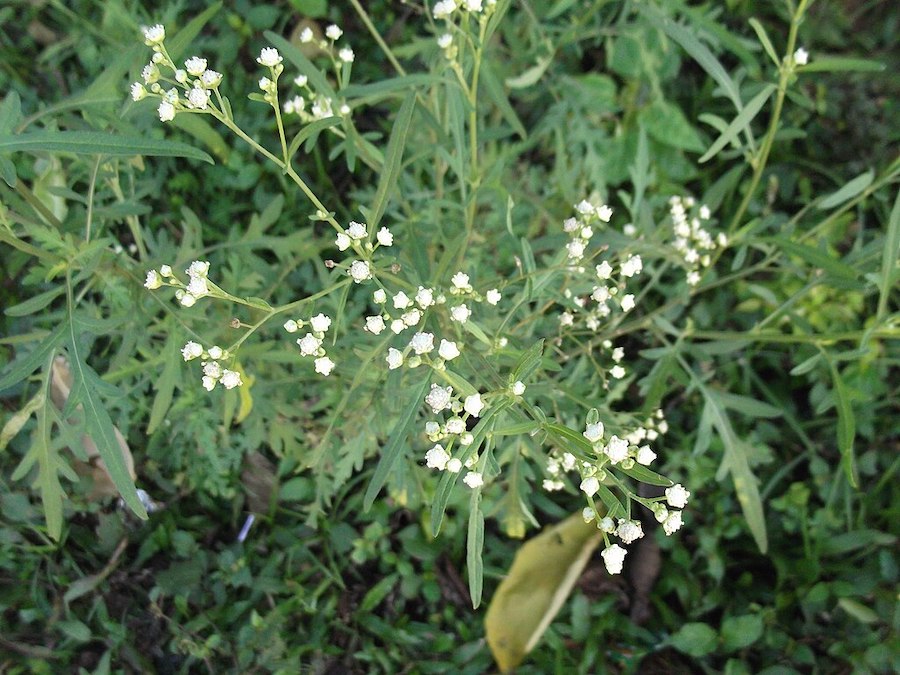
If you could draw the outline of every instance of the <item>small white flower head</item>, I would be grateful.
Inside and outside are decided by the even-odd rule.
[[[173,276],[172,266],[165,264],[160,267],[160,273],[162,277],[167,278]]]
[[[165,30],[162,24],[157,24],[152,26],[143,28],[142,31],[144,39],[146,45],[150,46],[162,43],[165,38]]]
[[[486,292],[485,297],[486,301],[491,305],[496,306],[502,298],[501,292],[497,289],[492,289]]]
[[[271,92],[274,88],[274,83],[269,77],[263,77],[259,79],[258,85],[261,90],[265,92]]]
[[[460,355],[460,350],[455,342],[442,339],[438,351],[440,357],[446,361],[452,360]]]
[[[160,288],[163,284],[162,278],[158,272],[154,269],[148,271],[144,285],[144,287],[150,290],[154,290]]]
[[[174,74],[174,79],[178,82],[182,84],[186,84],[189,76],[187,71],[183,69],[177,69]]]
[[[406,324],[400,319],[395,319],[391,321],[390,326],[391,331],[395,334],[400,334],[403,330],[407,328]]]
[[[393,306],[397,309],[405,309],[411,306],[412,300],[407,296],[405,292],[401,291],[393,296],[392,301]]]
[[[565,232],[569,233],[573,233],[579,227],[579,223],[577,219],[573,217],[565,219],[563,223],[563,228]]]
[[[603,452],[609,457],[611,464],[616,464],[622,461],[628,457],[628,442],[615,435],[613,435]]]
[[[699,213],[699,217],[703,220],[709,220],[711,216],[711,212],[708,206],[704,204],[700,206]]]
[[[471,315],[471,310],[464,304],[452,307],[450,311],[451,319],[452,320],[459,323],[466,323]]]
[[[167,122],[173,120],[175,116],[176,110],[173,104],[167,101],[162,101],[158,108],[158,114],[161,122]]]
[[[365,326],[365,330],[375,335],[379,335],[386,327],[385,323],[381,315],[366,316]]]
[[[463,481],[469,488],[474,489],[482,487],[484,483],[482,474],[478,472],[469,471],[463,479]]]
[[[413,309],[401,315],[401,320],[406,327],[411,327],[415,326],[419,324],[422,318],[422,313],[417,309]]]
[[[347,63],[353,63],[355,56],[353,50],[350,48],[346,47],[339,50],[338,57],[342,62]]]
[[[639,447],[635,458],[638,463],[645,466],[649,466],[656,458],[657,454],[651,449],[649,445],[644,445]]]
[[[336,41],[344,34],[341,28],[334,24],[332,24],[327,27],[325,31],[325,35],[331,40]]]
[[[681,528],[682,524],[682,511],[670,511],[666,518],[662,523],[666,536],[670,536]]]
[[[440,426],[437,422],[433,421],[428,421],[425,426],[425,430],[426,434],[429,438],[440,435]]]
[[[441,0],[435,3],[432,10],[434,18],[439,20],[448,18],[457,8],[456,0]]]
[[[415,296],[415,301],[423,310],[435,304],[433,289],[419,286]]]
[[[431,389],[425,400],[435,414],[451,407],[452,389],[450,386],[442,387],[436,384],[432,384]]]
[[[386,293],[384,289],[378,289],[373,292],[373,300],[375,303],[380,305],[385,303],[387,298]]]
[[[218,382],[217,378],[206,375],[202,377],[202,385],[206,390],[211,392],[215,387]]]
[[[452,277],[451,282],[454,288],[459,291],[470,292],[472,288],[469,282],[469,276],[461,271],[458,272]]]
[[[187,293],[183,291],[179,291],[176,293],[176,297],[179,301],[181,305],[187,308],[192,307],[196,303],[197,299],[193,294]]]
[[[545,479],[542,482],[542,488],[547,491],[550,492],[563,490],[565,488],[565,484],[561,480]]]
[[[339,251],[344,251],[348,249],[352,243],[350,238],[346,233],[340,232],[336,236],[335,244]]]
[[[217,380],[221,377],[223,371],[219,363],[215,361],[208,362],[203,362],[203,369],[204,375],[214,378]]]
[[[482,0],[464,0],[465,7],[468,11],[475,12],[481,12],[483,3]]]
[[[306,335],[296,341],[300,349],[301,356],[313,356],[317,354],[321,346],[322,340],[318,338],[310,333],[306,333]]]
[[[624,312],[628,312],[632,310],[635,306],[635,296],[632,294],[627,294],[622,297],[620,301],[621,307]]]
[[[288,319],[283,325],[284,330],[289,333],[295,333],[299,330],[300,326],[295,319]]]
[[[595,207],[587,200],[583,200],[575,205],[575,209],[579,214],[584,215],[592,215],[595,211]]]
[[[389,369],[392,370],[396,369],[402,366],[403,362],[403,357],[402,352],[394,348],[389,348],[386,360],[388,364]]]
[[[597,514],[594,509],[589,507],[585,507],[582,511],[582,517],[585,523],[588,524],[592,522],[597,518]]]
[[[615,523],[611,517],[607,516],[599,520],[598,526],[600,530],[608,534],[614,534],[616,527]]]
[[[665,490],[665,495],[669,506],[680,509],[686,506],[691,493],[684,488],[681,484],[677,484]]]
[[[352,239],[357,240],[363,239],[367,237],[367,229],[365,224],[353,221],[351,221],[346,231],[347,235]]]
[[[640,274],[642,270],[642,258],[638,255],[633,255],[621,265],[621,274],[626,277],[632,277],[637,274]]]
[[[210,359],[215,360],[220,360],[227,357],[227,353],[221,347],[213,345],[207,352]]]
[[[578,239],[572,239],[566,246],[568,256],[571,260],[576,261],[583,259],[585,246],[584,242]]]
[[[570,312],[567,311],[560,314],[559,318],[560,326],[563,327],[572,326],[574,322],[574,315]]]
[[[209,294],[208,283],[206,277],[192,277],[186,288],[186,293],[198,298],[202,297]]]
[[[517,381],[511,386],[511,391],[515,396],[519,396],[523,395],[526,389],[526,385],[521,381]]]
[[[463,407],[465,411],[474,417],[479,417],[485,406],[480,394],[475,394],[466,397]]]
[[[448,420],[445,426],[445,433],[453,435],[459,435],[465,433],[466,429],[465,422],[461,418],[455,417]]]
[[[332,322],[331,318],[321,313],[318,314],[310,319],[310,324],[314,332],[323,333],[328,330]]]
[[[474,436],[471,432],[466,432],[460,435],[459,441],[462,446],[467,446],[471,445],[474,441]]]
[[[199,88],[192,88],[187,96],[188,101],[191,107],[196,109],[205,110],[207,109],[210,96],[209,91]]]
[[[232,389],[240,386],[243,384],[241,376],[239,372],[225,369],[222,373],[220,380],[221,384],[227,389]]]
[[[796,64],[802,66],[807,64],[809,59],[809,54],[804,48],[800,47],[794,53],[793,57]]]
[[[382,246],[392,246],[393,242],[393,235],[387,227],[382,227],[376,234],[376,239],[378,243]]]
[[[355,261],[350,265],[349,274],[355,283],[360,283],[372,278],[371,268],[367,261]]]
[[[662,503],[657,503],[652,506],[653,510],[654,516],[657,522],[662,523],[667,519],[669,514],[668,510]]]
[[[459,473],[463,467],[461,460],[457,458],[452,458],[447,462],[446,467],[446,471],[453,473]]]
[[[315,372],[327,377],[335,367],[335,364],[327,355],[319,358],[315,359],[314,364]]]
[[[138,82],[134,82],[131,86],[130,92],[131,96],[134,101],[139,101],[146,97],[147,93],[145,88],[142,83]]]
[[[633,224],[630,223],[623,226],[623,234],[630,237],[634,237],[637,232],[637,227]]]
[[[193,261],[185,271],[191,278],[203,278],[207,277],[210,267],[210,263],[207,261],[201,261]]]
[[[310,27],[306,26],[301,32],[299,37],[301,42],[305,44],[311,42],[314,38],[313,32]]]
[[[183,359],[186,362],[202,356],[203,350],[201,345],[193,341],[189,341],[184,346],[181,351]]]
[[[604,426],[602,422],[598,422],[594,424],[587,424],[585,433],[583,431],[583,435],[590,443],[595,443],[601,440],[604,434]]]
[[[642,538],[644,535],[640,521],[632,520],[620,519],[615,533],[625,544],[629,544],[638,539]]]
[[[443,446],[439,444],[435,444],[431,449],[426,452],[425,458],[427,467],[440,470],[441,471],[445,470],[447,464],[450,459],[450,455],[446,451]]]
[[[609,370],[611,376],[615,379],[620,379],[624,378],[627,373],[624,367],[617,365]]]
[[[617,363],[621,361],[624,357],[624,348],[620,347],[616,347],[612,352],[611,357]]]
[[[603,261],[601,264],[597,265],[595,269],[597,277],[601,280],[609,280],[613,272],[613,268],[608,261]]]
[[[445,50],[449,48],[452,44],[452,35],[448,33],[445,33],[438,37],[437,43],[440,48]]]
[[[212,89],[217,87],[221,82],[223,78],[222,74],[216,71],[210,70],[206,70],[200,77],[201,82],[204,87]]]
[[[605,223],[609,223],[613,214],[612,208],[607,205],[603,205],[598,208],[596,212],[599,219]]]
[[[191,75],[197,77],[201,76],[206,71],[208,63],[206,59],[197,56],[193,56],[185,61],[185,70]]]
[[[622,572],[624,561],[627,551],[617,544],[613,544],[601,553],[603,559],[608,573],[612,575],[619,574]]]
[[[295,85],[302,88],[306,86],[308,81],[308,77],[302,74],[295,77],[293,81]]]
[[[414,335],[409,344],[410,346],[417,355],[427,354],[434,350],[434,336],[432,333],[422,332],[417,332]]]
[[[267,67],[274,67],[283,62],[283,59],[277,49],[270,47],[264,47],[261,51],[257,61],[260,64]]]
[[[598,479],[593,475],[582,480],[580,484],[579,489],[584,492],[587,496],[591,497],[599,491],[600,483]]]

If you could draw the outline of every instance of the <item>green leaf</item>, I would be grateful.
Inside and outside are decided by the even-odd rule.
[[[0,391],[9,388],[29,376],[42,365],[46,363],[51,354],[58,348],[66,329],[66,324],[61,324],[52,332],[31,352],[25,356],[14,361],[7,370],[6,374],[0,377]]]
[[[596,547],[602,540],[602,536],[595,526],[586,524],[578,513],[555,525],[546,528],[519,549],[508,572],[503,578],[492,599],[485,618],[486,639],[501,672],[508,672],[517,666],[536,645],[569,595]]]
[[[751,417],[758,418],[777,418],[783,416],[784,412],[781,408],[747,397],[726,392],[717,392],[716,396],[724,407],[731,409]]]
[[[467,542],[467,572],[469,584],[469,588],[473,609],[477,609],[481,603],[483,587],[483,563],[482,556],[484,541],[484,517],[481,507],[481,489],[475,489],[470,500],[470,507]]]
[[[554,55],[553,53],[538,59],[535,65],[527,69],[517,76],[505,79],[505,85],[511,89],[525,89],[537,83],[548,69],[549,65],[553,62]]]
[[[0,104],[0,134],[6,135],[11,134],[22,119],[21,108],[21,101],[18,93],[14,90],[9,90],[5,96],[2,104]]]
[[[407,137],[416,103],[416,96],[414,91],[410,91],[405,98],[395,120],[386,152],[384,166],[381,172],[375,197],[368,216],[368,222],[372,231],[376,231],[383,215],[390,192],[396,189]]]
[[[722,647],[724,651],[730,652],[745,648],[756,642],[762,636],[764,627],[761,615],[752,614],[748,615],[730,616],[724,619],[721,626]]]
[[[377,101],[409,88],[433,86],[448,84],[455,84],[450,79],[430,74],[413,74],[388,79],[369,84],[354,84],[342,89],[341,94],[348,99],[366,99],[371,102]]]
[[[835,207],[855,197],[861,193],[871,185],[875,176],[874,171],[870,170],[847,182],[842,188],[822,199],[816,207],[820,210],[827,210]]]
[[[835,403],[838,415],[837,436],[838,446],[842,459],[842,463],[848,482],[855,488],[859,487],[859,483],[854,454],[854,443],[856,431],[856,425],[855,418],[846,387],[834,362],[829,359],[829,364],[833,380]]]
[[[491,100],[497,107],[504,119],[523,140],[527,138],[527,132],[521,120],[513,107],[510,103],[508,97],[492,67],[489,66],[487,60],[482,62],[481,75],[481,80],[487,94]]]
[[[780,67],[780,60],[771,42],[763,25],[755,18],[751,18],[749,22],[756,34],[760,42],[767,54],[773,62],[776,67]]]
[[[5,309],[4,313],[9,316],[18,317],[30,315],[45,308],[59,296],[65,292],[65,286],[60,285],[53,288],[16,305],[11,306]]]
[[[698,622],[684,624],[670,639],[670,643],[678,650],[693,657],[698,658],[708,655],[716,649],[718,638],[717,632],[707,624]]]
[[[525,380],[537,369],[541,362],[544,346],[545,339],[539,339],[525,352],[522,355],[513,370],[512,377],[513,382]]]
[[[727,144],[738,140],[738,135],[745,129],[749,128],[750,124],[770,97],[772,93],[777,88],[773,85],[766,85],[738,114],[704,154],[700,157],[699,162],[703,163],[716,156]]]
[[[889,218],[883,251],[881,271],[881,283],[877,313],[880,320],[886,314],[889,295],[893,287],[893,280],[896,273],[898,257],[900,253],[900,192],[898,192]]]
[[[359,605],[357,612],[361,614],[369,613],[377,607],[387,596],[399,580],[399,574],[391,574],[382,579],[368,590]]]
[[[366,490],[363,503],[364,510],[368,511],[385,483],[394,465],[406,447],[405,443],[410,428],[423,401],[431,379],[427,377],[418,386],[413,387],[403,406],[403,412],[381,454],[378,464]]]
[[[680,108],[661,99],[657,99],[641,111],[638,116],[640,124],[645,128],[648,134],[658,142],[668,146],[695,152],[703,152],[704,145],[696,131],[684,115]]]
[[[174,332],[169,337],[165,350],[166,358],[162,373],[155,382],[156,393],[152,406],[146,432],[148,436],[154,433],[159,426],[164,421],[173,400],[176,381],[180,373],[180,365],[181,361],[179,344]]]
[[[231,149],[222,136],[203,116],[194,114],[188,115],[178,115],[172,120],[171,124],[187,133],[203,144],[218,158],[223,162],[227,162]]]
[[[214,165],[214,160],[206,153],[186,144],[174,141],[111,134],[103,132],[83,131],[39,131],[17,135],[0,135],[0,152],[14,152],[18,151],[71,153],[84,155],[131,156],[137,155],[182,157],[204,161]]]
[[[629,469],[619,468],[622,472],[640,482],[646,484],[665,487],[669,487],[674,484],[672,480],[658,474],[644,466],[636,463],[633,467]]]
[[[796,243],[784,236],[776,236],[769,239],[780,248],[790,254],[801,258],[815,267],[823,270],[836,277],[851,280],[855,280],[859,277],[859,273],[853,267],[835,259],[823,251],[802,244]]]
[[[320,119],[310,123],[305,126],[295,135],[290,144],[288,150],[289,162],[293,157],[304,141],[308,141],[306,148],[307,153],[316,141],[320,133],[324,130],[334,126],[339,125],[342,121],[340,117],[334,116],[326,118]]]
[[[840,57],[814,57],[807,65],[803,66],[799,69],[804,73],[811,72],[845,72],[849,71],[864,72],[880,72],[884,71],[886,67],[883,63],[867,59]]]

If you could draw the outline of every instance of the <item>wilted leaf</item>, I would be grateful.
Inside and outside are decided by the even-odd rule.
[[[486,637],[496,662],[503,673],[515,668],[534,647],[565,601],[602,536],[595,526],[584,523],[579,513],[558,524],[550,527],[523,545],[516,555],[508,574],[498,588],[491,602],[485,619]]]

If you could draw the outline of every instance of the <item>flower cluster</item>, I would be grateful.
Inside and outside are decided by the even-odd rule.
[[[218,346],[213,346],[206,350],[198,342],[188,341],[180,351],[185,362],[191,361],[200,358],[203,371],[202,384],[207,391],[212,391],[219,383],[227,389],[232,389],[243,384],[240,372],[223,367],[219,362],[231,358],[229,352]]]
[[[315,357],[314,363],[315,371],[325,376],[329,375],[337,364],[327,355],[323,346],[325,334],[330,327],[332,322],[331,318],[321,312],[306,321],[300,318],[287,320],[282,327],[289,333],[294,334],[308,326],[310,330],[302,337],[295,340],[299,347],[301,356],[306,357]]]
[[[176,278],[170,265],[162,265],[159,270],[153,269],[148,271],[144,285],[148,290],[155,290],[165,285],[177,287],[176,297],[183,306],[192,307],[200,298],[219,293],[220,289],[208,279],[210,262],[197,260],[192,262],[185,272],[188,276],[190,281],[186,284]]]
[[[283,112],[287,115],[297,115],[305,124],[335,115],[335,107],[342,117],[351,114],[351,108],[345,101],[336,106],[334,99],[325,92],[317,92],[310,85],[309,78],[301,73],[292,81],[303,92],[287,99],[283,106]],[[330,57],[338,82],[344,87],[347,83],[347,78],[342,75],[342,71],[349,77],[349,66],[355,61],[355,52],[348,46],[338,47],[336,43],[344,33],[339,26],[332,24],[325,29],[325,39],[317,39],[313,29],[307,26],[299,34],[300,43],[307,45],[314,45]]]
[[[696,206],[695,200],[690,197],[673,196],[669,199],[670,215],[672,219],[674,239],[672,245],[681,257],[687,270],[686,280],[690,286],[697,286],[701,277],[700,270],[710,265],[712,251],[727,244],[727,236],[720,231],[715,241],[703,224],[709,221],[711,216],[710,209],[705,205]]]
[[[458,51],[454,43],[453,32],[460,30],[456,25],[455,20],[459,18],[464,20],[467,15],[478,17],[479,21],[486,21],[496,6],[496,0],[463,0],[459,2],[455,0],[440,0],[432,6],[432,14],[435,20],[443,20],[446,24],[446,31],[439,36],[437,41],[445,56],[449,61],[456,58]]]
[[[178,112],[210,112],[215,110],[212,100],[213,94],[218,98],[218,88],[223,78],[222,74],[208,68],[207,59],[197,56],[192,56],[180,67],[171,59],[165,47],[165,29],[161,24],[142,29],[145,44],[152,48],[153,54],[150,63],[141,70],[142,81],[134,82],[131,86],[131,97],[135,102],[151,96],[161,100],[157,110],[161,121],[166,122],[172,120]]]

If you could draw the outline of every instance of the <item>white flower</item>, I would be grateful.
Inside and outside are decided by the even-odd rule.
[[[208,362],[203,362],[203,369],[204,375],[214,378],[217,380],[221,377],[223,371],[219,363],[215,361]]]
[[[563,228],[565,232],[570,233],[574,232],[579,226],[579,223],[577,219],[573,217],[565,219],[563,223]]]
[[[193,306],[196,302],[197,298],[189,293],[186,293],[180,290],[176,295],[176,297],[182,306],[189,308]]]
[[[349,273],[356,284],[372,278],[370,266],[367,261],[355,261],[350,265]]]
[[[267,92],[274,88],[274,84],[270,78],[266,77],[261,77],[258,83],[259,88],[263,91]]]
[[[312,356],[317,354],[321,345],[322,340],[316,337],[310,333],[306,333],[304,337],[297,340],[296,342],[300,348],[301,356]]]
[[[192,88],[188,94],[187,97],[189,104],[194,108],[203,110],[207,109],[210,96],[210,94],[207,90],[199,88]]]
[[[602,531],[608,534],[612,534],[615,532],[616,526],[613,520],[608,516],[601,518],[598,524],[598,528]]]
[[[711,212],[709,207],[705,204],[700,206],[699,213],[699,217],[704,220],[709,220],[711,216]]]
[[[189,341],[184,346],[181,353],[185,362],[189,361],[202,356],[203,350],[201,345],[193,341]]]
[[[451,308],[450,312],[452,320],[461,323],[465,323],[469,318],[471,314],[471,310],[464,304],[462,304]]]
[[[464,3],[467,10],[474,12],[480,12],[482,9],[482,0],[464,0]]]
[[[413,309],[401,315],[401,320],[406,327],[412,327],[417,325],[421,322],[422,315],[419,309]]]
[[[171,266],[166,264],[160,267],[160,275],[165,278],[171,277],[173,274]]]
[[[458,272],[452,277],[451,282],[455,289],[462,291],[471,291],[472,288],[469,282],[469,276],[461,271]]]
[[[391,331],[395,334],[399,334],[407,327],[405,323],[400,319],[396,319],[391,321],[390,327]]]
[[[392,297],[392,302],[395,308],[400,309],[405,309],[410,306],[412,302],[408,296],[402,290]]]
[[[144,287],[150,290],[154,290],[160,288],[163,284],[160,274],[155,270],[155,269],[147,271],[146,281],[145,279]]]
[[[565,485],[561,480],[544,479],[542,482],[542,488],[548,492],[564,490]]]
[[[457,8],[456,0],[441,0],[433,5],[433,15],[435,19],[441,19],[448,18]]]
[[[432,333],[422,332],[417,332],[411,340],[409,344],[415,353],[419,355],[426,354],[434,350],[434,336]]]
[[[341,251],[344,251],[351,246],[351,240],[349,236],[345,233],[342,232],[337,234],[335,242],[336,247]]]
[[[143,99],[147,94],[146,90],[143,85],[139,82],[134,82],[131,86],[131,96],[134,101],[139,101]]]
[[[621,519],[620,520],[615,534],[626,544],[629,544],[638,539],[643,537],[644,535],[640,521]]]
[[[379,244],[383,246],[392,246],[393,242],[393,235],[387,227],[382,227],[376,234],[376,239]]]
[[[402,366],[403,362],[403,357],[402,353],[398,350],[394,348],[389,348],[386,360],[388,364],[390,370],[396,369]]]
[[[612,352],[611,357],[617,363],[621,361],[624,357],[624,348],[620,347],[616,347]]]
[[[327,376],[331,373],[335,366],[335,364],[327,355],[319,358],[315,359],[314,364],[315,372]]]
[[[467,396],[464,402],[464,410],[471,415],[475,417],[479,417],[481,412],[485,407],[485,406],[480,394],[473,395]]]
[[[331,40],[336,41],[342,36],[343,32],[341,28],[334,24],[332,24],[327,27],[325,31],[325,35]]]
[[[192,277],[185,289],[187,293],[197,298],[199,298],[209,294],[208,283],[206,277]]]
[[[438,45],[441,49],[446,49],[452,45],[452,36],[448,33],[440,35],[437,41]]]
[[[216,360],[220,360],[227,357],[227,353],[221,347],[217,346],[212,346],[208,351],[209,358]]]
[[[598,442],[602,439],[604,432],[604,426],[602,422],[598,422],[594,424],[588,424],[584,433],[583,431],[583,436],[592,443]]]
[[[569,242],[566,246],[568,257],[574,261],[580,260],[584,254],[584,242],[575,238]]]
[[[175,107],[169,101],[162,101],[158,108],[158,112],[160,121],[165,122],[171,121],[175,116]]]
[[[459,473],[462,468],[462,462],[457,458],[452,458],[447,462],[446,466],[446,470],[452,473]]]
[[[574,206],[577,212],[583,215],[589,215],[595,212],[595,208],[588,200],[583,200]]]
[[[686,506],[691,493],[684,488],[681,484],[677,484],[665,490],[666,500],[671,507],[678,508],[683,508]]]
[[[469,432],[466,432],[462,434],[461,433],[459,441],[462,446],[469,446],[474,442],[474,438],[473,434]]]
[[[798,65],[805,65],[808,63],[809,55],[805,49],[801,47],[796,50],[793,55],[795,63]]]
[[[375,335],[379,335],[384,330],[386,326],[382,316],[378,315],[375,315],[366,317],[365,330]]]
[[[662,523],[664,531],[667,536],[671,535],[681,528],[682,524],[682,511],[673,511],[668,513],[667,517]]]
[[[582,517],[585,523],[588,524],[592,522],[596,519],[597,515],[596,511],[592,508],[588,507],[584,507],[582,511]]]
[[[330,318],[322,313],[318,314],[310,319],[310,324],[314,332],[325,333],[328,329],[332,322]]]
[[[642,258],[638,255],[633,255],[621,265],[621,274],[626,277],[631,277],[642,272]]]
[[[575,456],[568,452],[564,452],[562,456],[562,468],[566,471],[570,471],[575,468],[576,464],[576,460]]]
[[[627,553],[626,549],[622,548],[617,544],[613,544],[601,553],[603,559],[608,573],[612,575],[621,573],[623,568],[624,560]]]
[[[201,83],[208,88],[216,88],[224,76],[217,71],[207,70],[200,76]]]
[[[512,393],[517,396],[521,396],[525,391],[526,387],[524,383],[520,381],[516,381],[511,388]]]
[[[445,388],[433,383],[431,389],[425,400],[435,414],[440,412],[451,407],[452,389],[450,386]]]
[[[591,497],[599,491],[600,483],[598,479],[593,475],[582,480],[579,489],[584,492],[587,496]]]
[[[483,486],[484,483],[482,474],[478,472],[469,471],[463,479],[463,481],[466,485],[472,489],[475,489]]]
[[[615,379],[621,379],[625,377],[626,373],[625,368],[620,365],[617,365],[609,370],[611,376]]]
[[[206,71],[208,63],[206,59],[197,56],[193,56],[185,61],[185,68],[189,74],[196,77],[201,75]]]
[[[560,327],[572,326],[574,321],[574,315],[569,312],[563,312],[559,317]]]
[[[642,445],[638,450],[635,458],[637,462],[642,465],[649,466],[657,457],[656,453],[651,449],[649,445]]]
[[[454,359],[460,355],[460,350],[455,342],[442,339],[438,351],[440,357],[447,361]]]
[[[338,56],[341,61],[345,63],[353,63],[355,55],[351,48],[343,48],[339,51]]]
[[[366,238],[367,234],[367,229],[365,224],[353,221],[350,222],[346,232],[351,239],[358,240]]]
[[[609,457],[612,464],[616,464],[627,458],[628,454],[628,444],[626,440],[622,439],[615,435],[613,435],[608,444],[604,450],[605,454]]]
[[[485,299],[489,304],[494,306],[498,304],[502,297],[501,292],[497,289],[490,289],[485,295]]]
[[[257,59],[257,62],[266,67],[274,67],[282,62],[283,59],[277,49],[270,47],[266,47],[261,50],[260,55]]]
[[[301,43],[308,43],[312,41],[314,37],[313,32],[310,27],[305,27],[301,32],[300,36],[299,36]]]
[[[632,294],[627,294],[622,297],[620,302],[622,310],[625,312],[632,310],[635,306],[635,296]]]
[[[160,23],[150,27],[144,27],[142,30],[145,42],[145,44],[149,46],[163,42],[165,38],[165,29]]]
[[[215,387],[218,382],[218,379],[210,376],[202,376],[202,386],[208,391],[212,391]]]
[[[453,418],[448,420],[445,426],[445,430],[447,434],[452,434],[456,435],[464,433],[466,429],[465,423],[462,419],[458,418]]]
[[[284,330],[289,333],[294,333],[298,331],[300,327],[296,320],[290,319],[283,324]]]
[[[598,208],[596,212],[599,219],[604,222],[608,223],[613,215],[613,211],[612,208],[606,205],[603,205]]]
[[[373,301],[377,304],[384,304],[386,301],[386,292],[382,289],[378,289],[373,292]]]
[[[189,267],[185,272],[187,274],[191,277],[204,277],[208,276],[208,272],[211,264],[207,261],[201,261],[197,260],[192,262]]]
[[[447,464],[450,459],[450,455],[446,451],[441,444],[435,444],[431,449],[426,452],[425,458],[427,467],[437,469],[441,471],[445,470]]]
[[[240,386],[243,384],[241,376],[239,372],[225,369],[222,373],[220,380],[221,384],[227,389],[232,389]]]
[[[415,296],[415,300],[423,310],[431,306],[435,303],[432,289],[419,286],[419,287]]]
[[[612,267],[608,261],[603,261],[601,264],[597,265],[595,269],[597,277],[602,280],[608,280],[611,276],[613,271]]]

